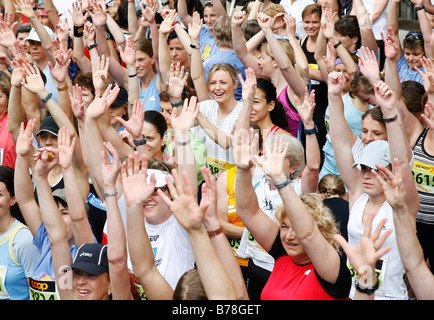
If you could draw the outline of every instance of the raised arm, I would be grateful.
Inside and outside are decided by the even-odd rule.
[[[306,165],[301,175],[302,179],[301,189],[303,194],[312,193],[316,193],[319,179],[319,172],[321,161],[321,156],[317,138],[316,135],[315,130],[317,130],[316,126],[313,120],[313,115],[316,104],[315,103],[315,89],[309,94],[306,87],[303,103],[300,103],[300,98],[295,95],[296,104],[295,106],[299,115],[302,120],[305,131],[310,129],[311,134],[306,134],[306,145],[305,149],[306,157]]]
[[[415,212],[410,211],[404,200],[406,191],[402,178],[399,160],[395,159],[393,160],[395,172],[392,172],[383,167],[378,167],[380,174],[377,174],[373,169],[373,173],[382,185],[388,202],[393,207],[393,217],[395,229],[396,240],[402,263],[412,289],[418,300],[430,300],[434,299],[434,276],[427,266],[424,257],[422,249],[417,237],[414,225],[414,218]]]
[[[110,163],[106,150],[101,150],[102,165],[101,166],[101,175],[103,179],[105,197],[107,212],[107,254],[109,265],[110,281],[113,294],[113,299],[120,300],[131,300],[132,296],[130,287],[129,272],[127,262],[127,243],[125,229],[118,206],[116,196],[116,181],[120,178],[119,174],[121,165],[116,151],[108,141],[104,146],[110,153],[114,160]]]
[[[400,119],[396,105],[396,97],[393,91],[383,82],[378,82],[374,88],[375,97],[382,111],[384,118],[389,120],[385,121],[390,151],[392,159],[396,158],[400,161],[401,176],[406,192],[405,200],[410,212],[414,213],[413,219],[415,219],[420,206],[419,196],[417,191],[407,155],[411,149],[407,138],[404,133],[403,124]]]
[[[168,185],[171,195],[176,199],[173,201],[159,189],[158,193],[170,208],[176,218],[183,227],[187,230],[202,284],[209,300],[230,299],[237,299],[237,293],[231,278],[220,260],[211,242],[210,238],[204,225],[204,216],[205,212],[201,209],[195,200],[192,190],[192,185],[189,180],[187,174],[183,172],[184,185],[181,181],[176,170],[172,170],[172,174],[175,182],[175,185],[167,178]]]
[[[69,131],[65,127],[59,128],[58,137],[58,143],[59,163],[62,169],[63,177],[65,185],[65,192],[68,205],[68,209],[71,219],[73,232],[76,244],[79,246],[85,243],[93,243],[95,240],[91,227],[88,220],[84,200],[81,194],[78,182],[72,164],[72,160],[77,138],[73,137],[71,140]]]
[[[351,130],[344,116],[344,107],[342,97],[342,91],[344,83],[344,78],[342,73],[333,71],[329,76],[328,92],[329,106],[329,115],[330,113],[329,124],[330,128],[329,131],[335,154],[340,155],[335,159],[342,179],[347,188],[349,193],[357,195],[361,192],[360,187],[360,175],[357,168],[352,168],[354,161],[351,151],[352,146],[356,140],[356,135]]]
[[[362,0],[354,0],[353,3],[358,23],[360,29],[361,41],[362,45],[367,47],[375,52],[378,50],[377,44],[372,28],[372,23],[364,5]]]
[[[241,26],[244,21],[246,21],[246,11],[235,11],[233,15],[231,20],[232,42],[236,55],[242,62],[246,69],[249,67],[253,69],[258,77],[261,75],[261,71],[258,65],[256,57],[247,49],[246,43],[242,40],[243,38],[241,30]]]
[[[306,85],[305,80],[298,75],[291,61],[279,43],[271,29],[271,18],[264,13],[258,13],[258,21],[260,26],[263,31],[274,58],[278,64],[283,76],[295,94],[299,96],[304,98],[304,92]]]
[[[14,181],[15,189],[20,191],[14,195],[19,206],[21,212],[33,236],[35,235],[42,222],[41,214],[33,192],[33,186],[29,170],[30,166],[28,157],[33,156],[33,149],[32,145],[33,137],[32,133],[36,120],[30,119],[25,127],[23,122],[21,123],[19,136],[16,142],[16,147],[17,157],[15,167]]]
[[[72,264],[72,257],[68,240],[67,229],[66,225],[56,204],[52,195],[52,191],[47,179],[48,173],[58,162],[58,156],[57,151],[53,160],[48,161],[48,150],[42,150],[36,164],[33,176],[38,194],[39,205],[45,209],[40,211],[51,245],[51,253],[53,261],[53,266],[56,277],[60,284],[62,280],[69,276],[62,271],[67,266]],[[62,300],[67,300],[72,298],[72,291],[69,286],[59,285],[57,289]],[[67,272],[71,276],[72,269]]]
[[[160,273],[157,268],[154,261],[154,254],[145,226],[143,212],[143,206],[148,197],[153,194],[156,181],[152,173],[149,184],[147,181],[147,159],[144,153],[140,158],[137,152],[128,157],[128,161],[123,163],[121,168],[123,191],[126,199],[127,209],[127,233],[128,245],[131,261],[135,275],[138,279],[144,290],[148,298],[152,300],[167,300],[172,299],[173,294],[173,290],[169,284]],[[142,164],[141,170],[139,169],[140,163],[140,159]]]
[[[338,277],[340,266],[340,258],[338,253],[334,247],[325,239],[314,220],[310,212],[290,185],[286,184],[285,186],[278,188],[279,194],[283,202],[287,216],[291,222],[292,228],[298,240],[303,247],[310,260],[315,267],[315,269],[321,278],[331,283],[335,283]],[[282,137],[278,143],[276,140],[272,148],[269,144],[265,144],[265,157],[261,157],[255,156],[254,158],[263,169],[265,173],[271,177],[275,185],[281,184],[285,183],[288,179],[283,169],[285,156],[290,144],[284,146]]]
[[[205,79],[205,73],[202,62],[201,55],[199,48],[193,48],[191,52],[191,76],[197,95],[199,102],[211,99],[210,98],[206,84]],[[192,23],[188,25],[188,32],[190,36],[192,44],[199,44],[199,36],[202,25],[202,21],[198,12],[193,12]]]
[[[252,185],[252,178],[251,169],[253,166],[253,153],[258,154],[257,145],[259,137],[256,133],[255,136],[252,127],[249,131],[242,129],[238,130],[232,138],[232,145],[235,162],[237,166],[237,172],[235,180],[235,198],[237,209],[237,214],[240,218],[245,226],[262,247],[266,250],[270,250],[278,234],[279,230],[278,225],[261,210],[258,204],[256,193]]]

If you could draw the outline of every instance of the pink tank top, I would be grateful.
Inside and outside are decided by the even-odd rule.
[[[288,86],[286,86],[279,95],[277,99],[277,100],[281,102],[285,111],[285,114],[288,121],[288,127],[283,129],[287,131],[293,135],[294,137],[298,137],[298,134],[301,123],[301,119],[297,112],[295,108],[290,101],[287,95],[287,90]]]

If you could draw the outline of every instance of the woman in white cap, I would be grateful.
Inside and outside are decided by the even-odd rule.
[[[367,133],[362,131],[362,138],[359,142],[360,152],[358,156],[353,153],[357,145],[349,128],[342,119],[343,115],[343,106],[340,96],[343,84],[343,77],[341,73],[333,72],[329,75],[328,95],[330,104],[330,135],[334,142],[335,153],[339,155],[336,160],[341,177],[348,191],[350,212],[348,227],[348,241],[350,245],[355,246],[359,245],[369,213],[374,213],[373,228],[377,226],[383,218],[387,217],[385,229],[393,229],[393,211],[386,199],[382,186],[373,175],[372,170],[377,170],[377,164],[393,169],[391,158],[398,158],[402,168],[402,174],[406,192],[405,201],[411,210],[417,210],[420,204],[407,157],[409,147],[395,108],[396,102],[396,95],[384,82],[380,81],[374,86],[376,100],[381,109],[385,128],[387,141],[379,139],[377,135],[372,135],[373,139],[366,139]],[[405,272],[398,253],[395,236],[391,235],[383,245],[391,245],[393,249],[383,256],[376,265],[378,280],[376,284],[371,287],[367,287],[355,281],[350,297],[354,298],[354,289],[370,295],[375,294],[375,299],[408,299],[407,288],[403,279]],[[362,270],[355,270],[356,275]]]

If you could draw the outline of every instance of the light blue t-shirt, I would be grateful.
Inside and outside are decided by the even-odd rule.
[[[203,23],[199,36],[199,40],[202,62],[204,62],[218,52],[218,46],[215,45],[215,41],[208,27],[204,24]]]
[[[241,74],[245,81],[245,68],[243,64],[240,59],[236,56],[234,48],[229,50],[220,50],[214,55],[208,59],[204,62],[205,82],[206,82],[208,77],[208,73],[214,64],[221,63],[228,63],[234,67],[237,74]],[[239,101],[242,97],[242,86],[239,81],[237,89],[235,93],[235,99]]]
[[[155,110],[156,111],[161,112],[159,92],[157,88],[158,74],[157,74],[153,80],[149,85],[143,92],[141,89],[141,85],[140,78],[138,78],[139,84],[140,96],[139,96],[141,101],[142,101],[144,108],[145,111],[151,110]]]
[[[355,107],[349,94],[349,92],[342,97],[344,105],[344,115],[351,130],[359,137],[361,137],[362,127],[362,117],[364,113],[360,111]],[[325,174],[332,174],[340,176],[336,161],[332,144],[330,140],[329,134],[327,134],[326,142],[323,147],[324,155],[324,162],[321,170],[319,176],[319,181]],[[325,114],[325,121],[327,132],[329,132],[329,107],[327,107]]]
[[[29,229],[16,219],[10,228],[0,238],[0,300],[29,300],[30,296],[27,278],[33,274],[35,266],[40,257],[40,253],[37,247],[32,243],[33,237]],[[12,259],[11,253],[15,257]]]
[[[411,70],[405,58],[403,53],[401,57],[399,60],[397,65],[398,69],[398,73],[400,81],[401,82],[405,81],[410,80],[416,81],[422,84],[423,84],[423,80],[422,78],[416,70]],[[424,69],[421,66],[420,70],[424,73]]]
[[[44,223],[41,224],[34,238],[33,242],[38,249],[40,250],[41,254],[40,258],[35,268],[32,278],[38,280],[44,280],[46,281],[55,279],[55,276],[51,252],[51,245]],[[70,249],[73,258],[76,255],[78,248],[75,243]]]

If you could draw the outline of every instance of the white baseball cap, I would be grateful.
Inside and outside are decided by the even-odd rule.
[[[36,28],[32,28],[29,34],[24,40],[31,40],[39,42],[41,42],[40,38],[35,29]],[[49,35],[51,39],[51,40],[55,40],[55,35],[51,28],[48,27],[44,25],[43,27],[45,28]]]
[[[360,165],[364,165],[373,169],[377,170],[376,163],[384,167],[392,163],[389,146],[388,142],[384,140],[377,140],[371,142],[365,146],[363,148],[360,155],[352,167],[354,168],[356,165],[360,170]]]

